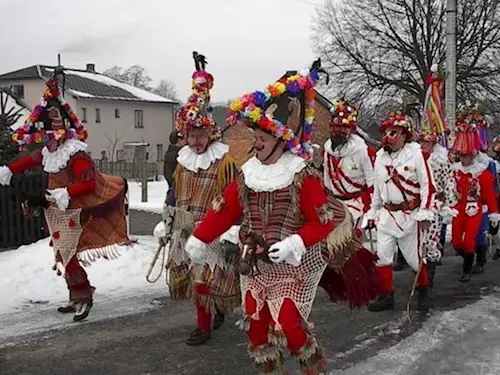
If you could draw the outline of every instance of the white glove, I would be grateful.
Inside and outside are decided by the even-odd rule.
[[[488,215],[488,218],[491,224],[495,227],[499,224],[500,220],[500,214],[498,213],[492,213]]]
[[[205,263],[206,254],[206,250],[207,244],[206,244],[197,238],[191,235],[188,239],[185,245],[185,250],[188,254],[193,264],[197,264],[200,265]]]
[[[306,252],[306,248],[304,243],[302,239],[299,234],[294,234],[270,246],[269,251],[269,257],[272,262],[276,263],[280,263],[284,261],[289,264],[293,266],[299,266],[302,256]]]
[[[54,203],[58,206],[59,210],[64,211],[68,208],[70,199],[69,192],[68,194],[67,188],[58,188],[51,190],[47,190],[48,194],[46,196],[47,201]]]
[[[220,240],[221,243],[225,241],[229,242],[233,244],[238,245],[239,239],[239,234],[240,226],[234,225],[226,232],[221,235]]]
[[[0,185],[9,186],[10,184],[13,173],[12,172],[9,168],[8,166],[0,166]]]

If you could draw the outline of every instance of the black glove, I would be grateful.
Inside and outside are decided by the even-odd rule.
[[[44,208],[48,206],[48,202],[45,196],[46,195],[37,196],[39,195],[33,195],[23,194],[22,199],[22,201],[27,203],[28,206],[33,208],[42,207]]]
[[[489,234],[494,236],[497,235],[497,234],[499,230],[499,224],[494,225],[491,223],[490,222],[488,232]]]

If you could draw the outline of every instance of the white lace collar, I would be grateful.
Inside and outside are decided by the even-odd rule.
[[[367,148],[365,141],[359,136],[353,133],[349,138],[346,143],[340,146],[336,147],[336,149],[332,151],[332,143],[330,138],[325,143],[324,147],[327,153],[332,156],[339,157],[345,157],[354,153],[362,149]]]
[[[50,173],[57,173],[66,168],[68,163],[72,156],[81,151],[85,152],[89,146],[87,144],[81,141],[72,139],[73,140],[68,140],[63,143],[53,152],[49,152],[48,147],[43,147],[41,152],[42,154],[42,163],[44,171]]]
[[[187,169],[191,171],[196,173],[200,169],[207,170],[213,162],[222,158],[229,150],[229,146],[224,144],[220,142],[213,142],[207,149],[204,153],[198,154],[191,149],[188,145],[184,146],[179,152],[177,159],[178,163]]]
[[[262,164],[255,156],[250,159],[243,165],[241,169],[243,173],[246,186],[257,192],[272,192],[290,186],[293,182],[296,174],[306,167],[305,159],[286,151],[276,163],[269,165]]]
[[[474,177],[477,177],[487,169],[489,164],[490,158],[486,154],[479,152],[474,158],[472,163],[468,167],[463,166],[461,162],[454,163],[453,166],[454,170],[460,171],[466,174],[470,174]]]
[[[448,155],[448,150],[444,147],[442,145],[436,144],[433,148],[429,158],[429,163],[431,167],[436,167],[440,165],[446,164],[449,162]]]

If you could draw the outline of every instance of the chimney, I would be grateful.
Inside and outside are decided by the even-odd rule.
[[[91,63],[88,63],[86,66],[86,71],[90,72],[95,73],[95,64]]]

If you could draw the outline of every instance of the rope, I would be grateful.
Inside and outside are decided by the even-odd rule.
[[[160,243],[158,247],[152,262],[149,267],[146,277],[146,279],[149,283],[153,284],[157,282],[160,278],[163,272],[164,265],[165,263],[166,245]],[[160,271],[156,278],[152,279],[151,280],[151,275],[154,267],[160,255],[161,253],[162,258]]]

